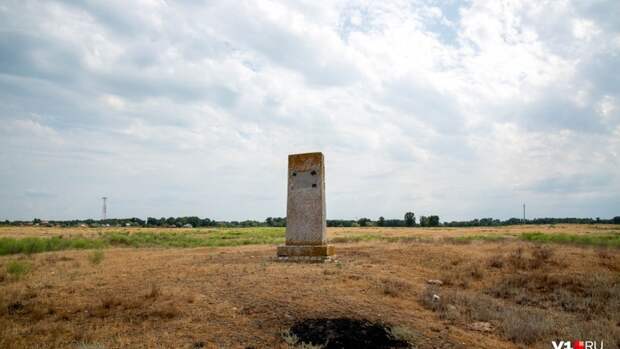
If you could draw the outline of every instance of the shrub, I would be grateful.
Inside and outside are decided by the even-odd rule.
[[[545,246],[537,246],[532,249],[531,254],[532,258],[529,262],[530,269],[537,269],[543,266],[548,263],[553,255],[554,251],[550,248]]]
[[[443,273],[442,271],[440,278],[446,286],[454,285],[466,289],[470,287],[470,283],[472,279],[476,280],[480,280],[483,278],[484,274],[480,267],[478,263],[471,263],[449,269],[447,267]]]
[[[495,255],[490,258],[487,263],[489,267],[494,268],[500,269],[504,267],[504,261],[503,256],[499,255]]]
[[[522,247],[518,247],[517,249],[510,253],[507,259],[509,265],[516,269],[525,269],[529,266],[527,265],[529,264],[527,260],[524,256],[524,251]]]
[[[381,282],[381,287],[383,294],[394,297],[398,296],[402,293],[410,289],[411,287],[409,283],[394,279],[383,279]]]
[[[468,275],[477,280],[481,280],[483,277],[483,272],[479,266],[478,264],[471,264],[466,270],[468,274]]]
[[[395,326],[389,328],[390,335],[394,338],[399,340],[403,340],[409,343],[414,343],[419,336],[416,332],[413,331],[408,328],[401,326]]]
[[[553,255],[555,251],[551,248],[546,246],[537,246],[533,249],[532,254],[532,256],[536,259],[540,260],[545,261],[549,260]]]
[[[544,337],[550,334],[554,324],[540,312],[518,308],[507,308],[501,316],[501,328],[504,336],[508,339],[516,343],[522,343],[527,345],[532,344],[540,340]]]
[[[89,261],[94,265],[98,265],[99,264],[103,261],[104,257],[104,254],[102,250],[94,250],[88,257]]]
[[[445,302],[439,294],[439,287],[434,285],[428,285],[420,295],[419,301],[424,307],[431,310],[436,312],[445,310]]]

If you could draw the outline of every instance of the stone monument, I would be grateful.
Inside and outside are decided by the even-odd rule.
[[[324,158],[322,153],[291,154],[288,158],[287,221],[285,245],[277,246],[277,256],[282,259],[301,260],[324,260],[335,253],[334,246],[326,244],[326,217],[325,194],[325,175]]]

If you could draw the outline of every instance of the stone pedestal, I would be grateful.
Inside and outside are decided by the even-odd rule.
[[[325,171],[323,153],[310,153],[289,155],[288,165],[287,217],[286,240],[285,245],[279,246],[277,250],[278,257],[290,259],[308,259],[304,257],[315,257],[322,258],[334,255],[335,251],[334,247],[326,244],[326,219],[325,196]]]

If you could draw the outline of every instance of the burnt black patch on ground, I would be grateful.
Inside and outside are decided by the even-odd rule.
[[[7,307],[7,311],[9,315],[14,315],[19,313],[24,310],[24,306],[21,302],[17,301],[19,302],[14,302],[8,305]]]
[[[370,348],[384,349],[391,348],[410,348],[409,342],[396,338],[391,334],[390,327],[386,325],[378,323],[373,323],[366,320],[360,320],[345,318],[337,318],[335,319],[308,319],[297,322],[290,329],[290,333],[296,336],[299,343],[309,343],[315,345],[321,345],[326,349]]]

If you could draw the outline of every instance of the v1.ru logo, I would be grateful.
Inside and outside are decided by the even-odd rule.
[[[552,341],[553,348],[556,349],[604,349],[602,340],[599,344],[595,341],[588,341],[576,340],[571,342],[569,341]]]

